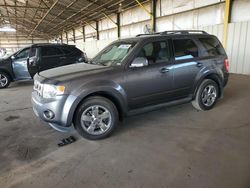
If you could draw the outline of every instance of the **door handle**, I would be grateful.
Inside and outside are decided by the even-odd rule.
[[[66,59],[66,57],[60,57],[60,59]]]
[[[202,67],[203,65],[204,64],[199,62],[195,65],[198,67]]]
[[[169,72],[169,69],[165,67],[161,68],[160,71],[161,73],[165,73]]]

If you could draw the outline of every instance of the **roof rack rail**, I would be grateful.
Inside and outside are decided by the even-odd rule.
[[[171,31],[167,31],[161,32],[162,35],[171,34],[206,34],[208,33],[202,30],[169,30]]]
[[[135,36],[137,37],[141,36],[154,35],[161,34],[161,32],[155,32],[157,33],[153,33],[143,34],[139,34]]]
[[[202,30],[169,30],[171,31],[166,31],[153,33],[147,34],[139,34],[135,36],[137,37],[151,35],[160,35],[175,34],[208,34],[208,33]]]

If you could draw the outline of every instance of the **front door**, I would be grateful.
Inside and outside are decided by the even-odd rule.
[[[36,47],[32,47],[30,51],[28,61],[27,59],[28,65],[28,70],[30,74],[31,77],[33,78],[35,74],[39,71],[39,64],[40,56],[39,58],[38,48]]]
[[[27,59],[29,55],[30,48],[25,48],[15,55],[12,60],[12,64],[13,70],[15,77],[16,80],[30,79],[31,77],[29,73],[27,63]]]
[[[159,41],[149,42],[144,45],[140,51],[133,59],[140,57],[146,59],[148,63],[141,67],[129,67],[125,74],[124,88],[126,91],[128,100],[129,108],[132,109],[155,104],[168,101],[172,99],[173,79],[173,74],[171,60],[171,55],[168,40],[163,40]]]

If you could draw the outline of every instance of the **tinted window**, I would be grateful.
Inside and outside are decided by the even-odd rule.
[[[173,41],[175,57],[175,60],[191,59],[192,58],[198,57],[198,48],[194,42],[193,40],[189,39],[177,39],[173,40]]]
[[[61,55],[62,53],[58,48],[54,47],[42,47],[41,54],[43,56],[50,56]]]
[[[70,47],[72,52],[78,54],[82,54],[83,52],[81,50],[74,46],[72,46]]]
[[[30,48],[27,48],[23,50],[15,56],[15,59],[19,59],[28,58],[29,54]]]
[[[145,45],[137,56],[138,57],[145,57],[149,62],[149,64],[164,62],[169,61],[170,59],[170,55],[169,46],[167,41],[161,41],[157,42],[152,42]]]
[[[222,46],[221,45],[219,41],[214,38],[201,38],[199,39],[200,41],[203,45],[206,51],[205,50],[205,54],[209,56],[224,55],[225,53]]]
[[[29,57],[33,57],[36,56],[36,49],[38,48],[31,48],[29,55]]]
[[[81,55],[82,53],[83,52],[74,46],[65,46],[60,48],[63,52],[63,53],[69,55],[67,54],[72,54],[72,53],[76,55]]]
[[[69,54],[73,52],[69,49],[71,48],[62,48],[62,52],[63,50],[64,54]]]

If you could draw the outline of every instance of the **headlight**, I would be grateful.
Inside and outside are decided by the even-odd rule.
[[[53,98],[60,95],[64,94],[65,88],[65,86],[58,86],[46,84],[44,84],[43,87],[43,95],[42,93],[43,98]]]

